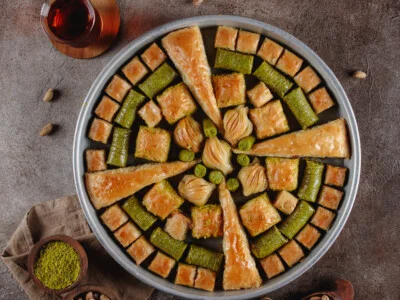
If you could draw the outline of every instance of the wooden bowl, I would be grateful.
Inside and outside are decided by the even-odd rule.
[[[68,236],[64,235],[54,235],[42,239],[37,243],[34,246],[31,250],[28,257],[27,262],[28,271],[31,277],[36,285],[47,293],[56,295],[60,295],[72,290],[78,286],[85,276],[87,272],[88,266],[88,260],[87,255],[84,249],[80,243],[74,239]],[[47,287],[38,279],[34,273],[35,264],[41,249],[47,244],[53,241],[61,241],[66,243],[73,247],[78,254],[81,264],[81,268],[80,273],[76,281],[71,285],[63,289],[55,290]]]
[[[118,300],[118,299],[113,292],[109,289],[103,286],[95,285],[83,285],[78,287],[63,298],[65,300],[72,300],[76,297],[83,293],[92,292],[96,292],[104,295],[108,297],[112,300]]]
[[[302,299],[303,300],[309,300],[313,298],[314,297],[321,297],[324,295],[328,296],[330,299],[335,300],[354,300],[354,290],[353,285],[349,281],[341,279],[339,279],[335,281],[336,289],[332,291],[318,292],[310,295]]]

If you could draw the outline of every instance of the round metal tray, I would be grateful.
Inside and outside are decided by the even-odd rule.
[[[188,298],[227,299],[244,299],[256,297],[269,293],[290,283],[312,267],[328,250],[340,233],[351,211],[357,192],[360,174],[361,158],[361,152],[359,136],[356,120],[349,101],[341,85],[329,67],[307,46],[291,35],[273,26],[248,18],[224,15],[210,15],[179,20],[158,27],[144,34],[129,44],[114,57],[101,72],[90,89],[83,104],[76,126],[73,149],[73,167],[75,184],[82,208],[91,227],[97,238],[112,257],[126,270],[147,284],[165,292]],[[320,75],[338,103],[337,114],[346,119],[352,156],[350,160],[338,161],[349,169],[349,175],[348,182],[345,188],[345,196],[334,223],[332,227],[318,244],[303,261],[281,275],[265,282],[259,288],[247,290],[207,292],[177,285],[153,274],[145,269],[135,264],[121,249],[107,232],[98,217],[85,189],[84,176],[85,171],[84,162],[84,151],[88,147],[87,130],[95,105],[108,81],[134,54],[145,46],[174,30],[196,25],[202,28],[221,25],[230,26],[260,33],[277,41],[293,50],[307,60]]]

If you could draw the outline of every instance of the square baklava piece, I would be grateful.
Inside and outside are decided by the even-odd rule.
[[[219,26],[217,30],[216,36],[215,39],[215,45],[214,43],[215,48],[223,48],[228,49],[234,51],[235,49],[236,39],[238,34],[238,30],[234,28],[230,27],[223,26]]]
[[[168,131],[160,128],[151,128],[144,126],[140,126],[139,132],[136,140],[136,144],[135,157],[157,162],[166,162],[168,158],[171,140],[171,136]]]
[[[227,107],[240,105],[246,103],[245,94],[245,88],[246,90],[244,75],[240,73],[234,73],[230,74],[222,75],[217,75],[212,77],[212,81],[217,102],[218,107],[222,108]]]
[[[122,102],[131,87],[132,86],[118,75],[114,75],[111,81],[106,88],[105,91],[109,96],[119,102]]]
[[[271,92],[267,86],[262,82],[261,82],[251,89],[247,91],[247,95],[254,107],[258,108],[261,107],[274,98]]]
[[[148,48],[147,48],[141,56],[142,59],[149,68],[153,71],[159,67],[167,58],[166,54],[165,54],[159,46],[155,43],[154,43]]]
[[[270,189],[275,190],[283,190],[292,191],[296,189],[298,184],[299,163],[299,159],[277,158],[271,157],[266,158],[267,176]]]
[[[146,66],[142,63],[138,57],[134,57],[129,63],[122,68],[122,71],[124,74],[133,85],[135,85],[143,79],[148,73]]]
[[[255,131],[258,139],[263,139],[269,137],[289,131],[289,127],[287,119],[284,113],[282,105],[280,100],[275,100],[270,102],[259,108],[250,109],[249,116],[255,127]]]
[[[267,38],[265,38],[265,39],[257,53],[258,56],[270,64],[274,66],[278,60],[282,53],[284,48],[275,42]]]

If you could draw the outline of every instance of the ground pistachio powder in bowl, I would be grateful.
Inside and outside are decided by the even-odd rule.
[[[52,241],[45,245],[41,250],[38,258],[35,264],[34,273],[41,283],[47,287],[54,290],[58,290],[66,288],[72,285],[79,277],[81,269],[81,261],[79,255],[71,245],[61,241]]]

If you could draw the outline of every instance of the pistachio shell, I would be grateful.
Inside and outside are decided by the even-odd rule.
[[[364,79],[368,76],[367,75],[365,72],[361,71],[357,71],[353,73],[353,77],[359,79]]]
[[[52,90],[51,88],[47,90],[44,96],[43,100],[44,102],[48,102],[52,101],[54,94],[53,88]]]
[[[193,5],[196,7],[200,6],[202,4],[203,0],[193,0]]]
[[[49,123],[43,127],[40,131],[40,133],[39,131],[40,136],[46,136],[50,134],[53,130],[54,126],[52,123]]]

